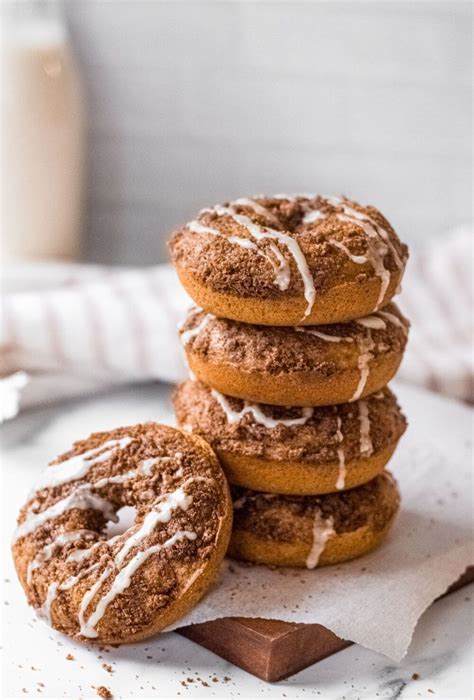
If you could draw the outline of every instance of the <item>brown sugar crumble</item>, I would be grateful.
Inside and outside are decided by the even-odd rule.
[[[103,686],[98,686],[96,690],[98,696],[103,697],[101,698],[109,699],[113,697],[112,693],[111,692],[107,687]]]
[[[109,673],[112,674],[114,671],[111,665],[109,664],[103,663],[102,666],[103,669]]]
[[[414,680],[419,680],[420,676],[417,672],[413,673],[411,677],[413,681]]]
[[[68,653],[65,658],[70,661],[75,660],[75,657],[70,653]]]

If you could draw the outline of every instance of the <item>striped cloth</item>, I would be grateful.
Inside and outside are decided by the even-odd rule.
[[[9,271],[4,279],[3,308],[0,329],[1,375],[8,378],[0,382],[3,393],[4,418],[16,414],[18,392],[22,390],[21,407],[101,390],[120,383],[156,380],[175,382],[186,376],[183,354],[179,345],[176,328],[190,302],[169,265],[132,269],[36,264],[22,269]],[[472,309],[473,305],[472,239],[470,229],[463,227],[423,249],[412,251],[399,304],[412,323],[409,345],[399,374],[401,379],[474,403],[473,335]]]

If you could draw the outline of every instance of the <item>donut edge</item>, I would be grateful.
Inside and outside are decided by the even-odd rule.
[[[369,315],[377,310],[377,302],[380,289],[380,280],[376,277],[369,277],[365,280],[351,281],[332,287],[322,295],[317,292],[311,313],[305,317],[307,302],[303,295],[296,297],[271,298],[245,297],[217,291],[204,284],[192,271],[176,264],[176,269],[180,282],[190,296],[199,307],[216,316],[250,324],[275,326],[320,325],[351,321]],[[403,269],[390,273],[390,281],[380,308],[386,306],[396,294],[403,275]]]

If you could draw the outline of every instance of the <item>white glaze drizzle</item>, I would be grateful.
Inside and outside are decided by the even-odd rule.
[[[388,252],[388,248],[382,240],[374,228],[369,222],[357,219],[355,222],[353,215],[337,214],[339,220],[351,223],[355,223],[364,230],[367,237],[367,244],[368,250],[366,256],[368,261],[372,266],[375,274],[380,280],[380,287],[379,294],[375,308],[378,309],[382,304],[391,279],[389,270],[385,268],[384,261],[385,256]]]
[[[189,342],[189,341],[195,337],[207,326],[209,322],[215,318],[212,314],[206,313],[198,324],[192,328],[186,331],[182,332],[180,337],[182,343],[185,347]]]
[[[382,310],[377,312],[377,314],[385,319],[403,331],[404,335],[407,335],[408,330],[406,326],[399,317],[392,313]]]
[[[61,584],[57,582],[53,582],[49,584],[46,596],[42,606],[37,611],[38,616],[45,620],[50,625],[52,624],[51,619],[51,610],[53,602],[56,600],[58,592],[69,590],[80,580],[90,573],[99,568],[100,563],[97,563],[82,571],[77,576],[71,576]]]
[[[328,243],[342,250],[350,260],[356,264],[364,264],[369,262],[369,257],[365,255],[357,255],[352,253],[346,245],[342,242],[333,238],[328,239]]]
[[[257,242],[267,239],[277,241],[285,246],[294,259],[302,280],[304,289],[304,296],[307,302],[304,319],[310,314],[315,301],[315,290],[314,281],[307,264],[306,259],[297,241],[287,234],[268,227],[263,227],[254,223],[249,217],[237,213],[231,205],[227,207],[217,205],[210,209],[202,210],[201,214],[207,212],[232,218],[238,224],[244,227]],[[279,265],[275,280],[276,284],[283,290],[288,288],[290,280],[290,270],[287,262],[281,254],[276,254],[274,245],[272,249],[273,254],[277,256]],[[196,228],[196,222],[192,222],[186,226],[192,231],[200,233],[211,233],[223,236],[223,234],[215,229],[208,229],[208,227]],[[254,242],[236,237],[225,237],[229,242],[234,243],[244,240],[253,245],[246,245],[265,255]]]
[[[79,615],[80,632],[84,637],[93,638],[99,636],[96,627],[104,615],[109,604],[129,586],[133,575],[150,556],[164,549],[172,546],[177,542],[184,539],[195,540],[197,536],[194,532],[180,530],[162,544],[156,544],[136,554],[119,572],[115,578],[108,592],[100,599],[91,615],[85,621],[85,613],[90,603],[105,581],[113,571],[112,567],[106,568],[95,584],[86,594],[81,603]]]
[[[357,386],[350,400],[351,402],[359,399],[360,398],[365,387],[370,373],[369,363],[373,356],[372,352],[374,345],[371,334],[371,330],[367,329],[366,336],[357,336],[357,342],[359,350],[358,367],[360,374],[360,378]]]
[[[51,582],[48,587],[45,599],[42,606],[37,611],[37,615],[51,625],[51,608],[52,604],[56,598],[59,584],[56,582]]]
[[[72,552],[66,559],[67,562],[74,562],[78,563],[83,561],[91,556],[91,555],[99,546],[105,542],[108,544],[108,540],[99,540],[90,547],[86,549],[77,549]]]
[[[210,478],[199,476],[188,478],[178,489],[171,493],[161,496],[157,501],[158,508],[148,513],[139,529],[127,538],[124,544],[116,555],[114,561],[119,570],[109,591],[99,601],[93,613],[86,622],[84,618],[84,614],[91,600],[100,589],[101,585],[113,572],[113,568],[108,567],[96,583],[91,596],[89,590],[84,597],[80,606],[79,619],[81,627],[81,634],[88,637],[97,637],[95,628],[112,600],[130,585],[132,575],[151,554],[158,552],[162,549],[172,546],[175,542],[185,538],[191,540],[196,539],[197,534],[187,531],[179,531],[163,544],[154,545],[143,551],[137,552],[125,566],[122,566],[131,549],[152,533],[159,522],[166,523],[170,521],[173,511],[178,508],[186,511],[194,498],[184,492],[184,487],[190,483],[197,481],[210,482]]]
[[[271,243],[269,247],[276,260],[271,257],[264,251],[262,251],[256,243],[248,239],[237,236],[227,236],[217,229],[204,226],[195,220],[187,224],[187,228],[192,232],[200,234],[208,234],[217,236],[223,238],[232,244],[238,245],[243,248],[248,250],[252,250],[265,259],[272,265],[275,273],[275,284],[283,291],[287,289],[290,281],[290,269],[287,262],[275,244]],[[206,209],[201,211],[201,214],[207,212],[214,212],[214,209]]]
[[[13,536],[13,544],[20,538],[32,533],[39,527],[49,520],[59,516],[69,510],[75,509],[84,510],[93,509],[101,512],[106,520],[110,520],[114,522],[118,522],[113,505],[108,501],[97,494],[91,492],[89,485],[82,485],[66,497],[58,501],[53,505],[39,513],[29,511],[24,522],[19,525],[16,529]]]
[[[92,466],[109,460],[116,449],[120,451],[130,444],[133,440],[129,435],[125,437],[108,441],[79,455],[76,455],[64,461],[59,464],[50,466],[44,470],[34,488],[34,492],[47,488],[53,488],[82,478],[88,473]]]
[[[87,590],[82,599],[81,602],[78,615],[78,619],[80,624],[80,633],[87,637],[96,637],[97,633],[95,629],[89,627],[88,622],[85,621],[85,613],[89,605],[98,591],[99,591],[102,585],[113,571],[113,567],[109,566],[104,569],[104,570],[91,587],[91,588]]]
[[[102,562],[98,562],[93,564],[86,569],[83,569],[76,575],[68,577],[58,588],[58,590],[63,591],[69,590],[74,587],[77,583],[79,581],[85,577],[99,568]],[[106,541],[108,544],[110,541]]]
[[[387,231],[371,217],[351,207],[338,197],[326,197],[329,203],[342,208],[343,213],[336,212],[336,216],[339,220],[354,223],[362,228],[367,237],[367,255],[354,255],[343,242],[332,238],[328,242],[342,250],[356,264],[370,263],[380,281],[380,288],[376,306],[376,310],[382,305],[391,278],[390,271],[385,267],[384,258],[390,249],[400,273],[399,287],[403,269],[404,262],[400,257]],[[231,204],[228,208],[217,205],[211,209],[206,209],[202,212],[212,212],[221,215],[229,215],[239,224],[244,226],[257,241],[263,238],[272,238],[280,241],[288,248],[296,263],[303,281],[306,299],[308,304],[303,318],[309,315],[314,304],[315,294],[314,281],[308,269],[306,259],[296,241],[288,235],[270,228],[257,226],[247,217],[236,213]],[[251,245],[252,242],[237,236],[227,237],[216,229],[204,226],[196,220],[187,225],[190,230],[197,233],[206,233],[223,236],[233,243],[259,251],[258,246]],[[250,207],[257,213],[276,222],[276,217],[267,208],[250,198],[237,199],[233,204]],[[311,209],[305,213],[302,222],[308,224],[328,217],[320,209]],[[289,283],[289,269],[280,272],[275,281],[282,289],[286,289]],[[274,196],[275,199],[286,199],[291,202],[298,198],[313,199],[315,195],[311,194],[291,195],[279,194]],[[307,208],[310,204],[302,202],[303,207]],[[286,287],[280,286],[283,279]]]
[[[343,213],[336,212],[335,215],[339,220],[355,224],[362,228],[367,237],[367,253],[363,255],[354,255],[343,242],[332,238],[328,242],[339,248],[356,264],[370,263],[374,270],[375,274],[380,280],[380,288],[376,306],[378,309],[382,304],[391,278],[389,269],[385,268],[384,259],[390,249],[396,264],[401,272],[403,264],[393,244],[387,231],[369,216],[358,211],[348,205],[340,197],[326,197],[327,202],[342,208]],[[303,223],[310,223],[317,220],[327,218],[318,210],[311,210],[304,215]]]
[[[266,207],[255,201],[255,199],[249,198],[238,198],[232,202],[232,205],[242,206],[251,208],[255,213],[269,220],[275,225],[280,225],[278,218]]]
[[[371,425],[370,420],[368,403],[364,400],[359,400],[358,407],[360,426],[360,455],[362,456],[369,457],[373,452],[373,446],[370,434],[370,429]]]
[[[338,478],[336,482],[336,489],[339,490],[343,489],[345,485],[346,473],[347,473],[345,461],[345,453],[342,445],[344,438],[341,428],[342,428],[342,419],[338,416],[336,417],[337,423],[336,437],[338,442],[337,455],[338,455],[339,467]]]
[[[272,418],[264,414],[261,408],[258,404],[254,404],[244,401],[243,408],[239,411],[233,410],[226,397],[216,390],[211,388],[211,394],[217,401],[224,412],[227,420],[230,424],[239,422],[247,414],[252,415],[254,422],[264,426],[265,428],[270,429],[276,428],[277,426],[282,425],[289,427],[304,424],[312,417],[314,409],[310,407],[301,408],[302,415],[298,418],[290,419],[285,419],[281,418],[277,419]]]
[[[383,240],[390,250],[393,256],[397,267],[401,270],[404,264],[391,240],[388,232],[371,217],[367,214],[358,211],[343,203],[341,199],[336,197],[329,198],[332,203],[336,203],[343,207],[344,212],[355,219],[369,223]]]
[[[304,317],[308,316],[311,312],[315,297],[315,290],[314,281],[308,267],[306,259],[297,241],[289,235],[276,230],[254,224],[250,218],[244,215],[239,215],[230,207],[222,207],[218,205],[211,210],[219,216],[225,215],[229,216],[238,224],[246,228],[249,233],[258,241],[270,238],[279,242],[286,246],[294,260],[301,276],[304,288],[304,294],[307,304]]]
[[[156,507],[146,515],[141,525],[138,530],[127,538],[124,544],[117,554],[115,558],[117,565],[121,565],[132,548],[140,544],[143,539],[152,534],[158,523],[166,523],[170,521],[174,510],[178,508],[186,511],[191,504],[193,499],[191,495],[187,495],[184,490],[183,485],[171,493],[161,497]]]
[[[172,461],[170,457],[165,456],[161,457],[151,458],[142,462],[137,469],[130,470],[124,473],[102,478],[90,484],[95,488],[101,488],[109,484],[119,483],[123,483],[137,477],[142,475],[147,476],[151,476],[154,466],[158,464],[166,464]]]
[[[75,508],[100,510],[107,520],[118,521],[113,505],[90,489],[110,483],[120,483],[141,474],[151,475],[154,466],[160,462],[172,462],[172,458],[164,456],[144,460],[137,469],[121,474],[101,479],[93,484],[81,484],[70,494],[42,512],[36,514],[30,509],[24,522],[19,525],[14,534],[13,542],[32,532],[49,520]],[[158,522],[169,522],[173,510],[179,506],[185,511],[192,502],[192,496],[185,494],[183,488],[193,481],[213,481],[206,477],[191,477],[172,493],[160,496],[155,503],[159,507],[147,515],[138,531],[127,538],[124,544],[115,557],[115,566],[121,566],[130,550],[151,533]],[[131,576],[150,555],[165,547],[170,546],[180,539],[195,539],[197,534],[186,531],[180,531],[162,545],[156,545],[143,552],[138,552],[117,576],[108,594],[100,601],[92,617],[99,621],[112,599],[130,585]],[[59,535],[42,549],[27,568],[27,582],[31,582],[32,571],[54,555],[59,548],[84,537],[97,536],[92,530],[77,530]],[[69,590],[85,576],[99,567],[101,563],[96,563],[61,583],[53,582],[49,585],[43,606],[37,612],[51,624],[51,607],[59,591]],[[71,466],[61,475],[62,483],[73,481],[79,472],[82,477],[96,461],[105,461],[111,454],[109,450],[106,458],[103,453],[96,457],[97,451],[104,447],[113,448],[125,446],[125,440],[131,441],[131,437],[120,441],[110,441],[96,449],[80,455],[82,462],[87,461],[87,471],[84,465],[74,464],[74,470]],[[79,611],[79,620],[85,636],[96,637],[97,633],[91,628],[90,621],[84,622],[84,613],[93,597],[115,568],[108,566],[91,588],[84,596]],[[101,544],[112,545],[120,536],[109,539],[96,541],[90,548],[76,550],[65,560],[78,563],[89,557]],[[175,477],[182,476],[184,468],[180,465],[175,471]],[[177,452],[173,458],[181,460],[183,456],[182,452]],[[35,500],[33,507],[38,506]]]
[[[306,327],[298,327],[300,326],[294,328],[298,332],[309,334],[319,338],[325,341],[330,342],[336,343],[343,342],[352,343],[354,339],[350,337],[336,336],[330,335],[320,331],[315,330],[314,328]]]
[[[370,238],[374,239],[377,237],[383,241],[384,246],[380,245],[371,251],[372,255],[371,263],[377,276],[381,278],[381,288],[377,308],[381,306],[386,290],[390,281],[390,272],[386,270],[383,260],[389,249],[400,272],[402,273],[404,264],[391,240],[388,232],[371,217],[367,214],[358,211],[346,204],[338,197],[327,198],[331,203],[342,207],[345,215],[349,217],[352,221],[356,220]],[[399,286],[401,281],[401,274],[400,275]],[[339,214],[338,218],[343,218]]]
[[[317,208],[306,213],[303,218],[302,222],[306,224],[312,223],[318,220],[320,220],[326,218],[324,214],[319,210]]]
[[[63,533],[59,535],[48,544],[43,547],[29,564],[27,570],[27,584],[31,583],[33,571],[37,569],[45,562],[49,560],[52,556],[56,554],[58,550],[68,545],[81,539],[91,539],[96,537],[96,533],[90,530],[84,529],[79,529]]]
[[[386,330],[386,324],[384,320],[378,316],[379,311],[378,313],[357,319],[355,322],[360,325],[366,328],[377,330]]]
[[[312,569],[316,567],[319,561],[320,557],[326,546],[327,541],[335,534],[332,518],[324,519],[320,511],[317,511],[314,518],[312,533],[312,543],[310,551],[306,559],[306,566],[308,569]]]
[[[244,495],[238,499],[233,502],[233,508],[234,510],[238,510],[242,508],[245,504],[247,500],[247,496]]]
[[[159,522],[169,522],[173,511],[179,507],[186,511],[192,501],[192,497],[184,493],[184,487],[193,481],[200,480],[208,480],[204,477],[192,477],[185,481],[183,485],[171,493],[160,496],[154,504],[154,509],[146,515],[142,524],[138,530],[133,534],[128,536],[123,546],[116,555],[115,560],[118,565],[122,564],[131,549],[135,546],[139,545],[144,538],[152,533]],[[77,550],[68,557],[67,561],[81,561],[89,557],[92,553],[103,541],[98,541],[88,549]],[[183,474],[182,466],[175,473],[176,477]],[[117,540],[121,537],[117,536],[106,542],[110,545],[113,540]]]

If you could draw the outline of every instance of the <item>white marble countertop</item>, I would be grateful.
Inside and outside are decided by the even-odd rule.
[[[429,697],[467,699],[473,696],[473,657],[472,608],[473,586],[467,587],[437,602],[424,614],[417,627],[411,647],[403,662],[396,664],[377,654],[355,645],[277,684],[269,684],[259,680],[177,634],[169,633],[137,645],[101,651],[78,645],[44,626],[27,606],[14,572],[9,550],[10,536],[18,510],[37,472],[50,458],[66,448],[74,440],[93,431],[151,419],[170,421],[167,390],[156,386],[124,388],[92,399],[68,402],[27,412],[2,428],[2,577],[3,697],[97,698],[96,687],[103,685],[110,689],[115,698],[247,697],[304,698],[310,696],[332,699]],[[110,665],[112,673],[102,665]]]

